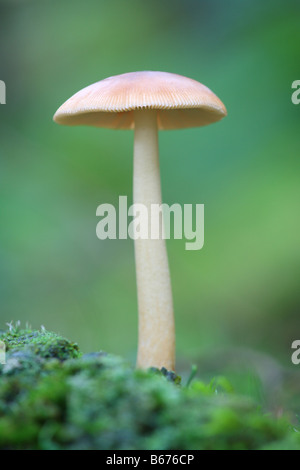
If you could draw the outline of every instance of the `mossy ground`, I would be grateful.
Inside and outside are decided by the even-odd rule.
[[[6,364],[0,365],[0,449],[81,449],[129,450],[136,449],[164,450],[231,449],[300,449],[300,435],[287,419],[274,417],[264,413],[252,399],[235,395],[225,378],[218,379],[207,385],[195,379],[187,386],[181,385],[178,377],[171,373],[156,370],[142,371],[134,369],[120,358],[102,353],[82,355],[76,345],[59,336],[44,330],[38,331],[11,327],[7,332],[0,332],[0,339],[7,346]]]

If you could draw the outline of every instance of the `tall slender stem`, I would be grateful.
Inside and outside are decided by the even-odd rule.
[[[166,247],[161,230],[158,239],[151,239],[151,205],[156,204],[161,204],[161,190],[158,145],[157,110],[135,110],[134,159],[134,187],[133,198],[134,204],[143,204],[147,210],[147,216],[142,210],[139,215],[140,231],[148,230],[149,237],[145,239],[135,239],[135,253],[139,318],[139,332],[137,366],[141,368],[154,367],[165,367],[169,370],[175,370],[175,333],[172,296],[170,277]]]

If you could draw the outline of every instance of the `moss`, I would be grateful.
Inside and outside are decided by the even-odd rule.
[[[154,370],[145,371],[135,370],[122,359],[103,353],[81,355],[76,345],[57,335],[44,331],[9,329],[12,331],[1,333],[0,338],[7,346],[6,365],[0,365],[0,449],[96,449],[117,450],[146,449],[155,450],[238,449],[283,448],[300,449],[300,441],[298,434],[285,418],[277,419],[263,413],[251,399],[235,395],[224,377],[207,384],[195,380],[187,387],[180,384],[180,377],[165,370],[160,371]]]
[[[6,346],[6,351],[31,352],[37,356],[43,358],[56,358],[62,360],[78,357],[80,355],[78,345],[70,342],[56,334],[47,331],[43,328],[39,331],[33,331],[29,328],[25,329],[21,329],[18,324],[17,326],[9,325],[9,330],[5,332],[0,332],[0,340],[4,342]]]

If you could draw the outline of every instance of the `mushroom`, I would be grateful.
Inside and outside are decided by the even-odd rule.
[[[225,106],[211,90],[195,80],[171,73],[150,71],[141,71],[109,77],[85,88],[74,95],[59,108],[54,116],[54,122],[65,125],[85,125],[115,129],[134,129],[134,159],[133,200],[134,204],[143,204],[150,214],[151,204],[162,204],[158,147],[158,130],[167,130],[203,126],[220,120],[227,114]],[[142,368],[154,367],[175,370],[175,333],[172,294],[168,261],[163,231],[160,229],[158,239],[134,239],[137,285],[139,321],[137,367]],[[141,233],[144,229],[150,233],[148,219],[141,213],[139,218]]]

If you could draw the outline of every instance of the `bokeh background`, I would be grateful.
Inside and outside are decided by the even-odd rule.
[[[10,321],[27,322],[36,328],[43,325],[76,341],[85,352],[101,349],[124,356],[134,363],[137,343],[137,308],[133,244],[132,240],[100,241],[96,238],[96,207],[103,202],[117,204],[119,195],[127,195],[132,202],[132,132],[79,127],[69,128],[53,124],[52,117],[57,108],[75,92],[94,82],[115,74],[139,70],[161,70],[188,76],[205,84],[219,96],[228,109],[228,118],[207,128],[160,132],[160,147],[163,199],[167,203],[205,203],[205,247],[199,251],[185,251],[184,240],[171,240],[167,242],[173,287],[177,332],[177,353],[179,364],[189,364],[201,358],[216,358],[214,369],[219,370],[229,353],[248,365],[248,353],[275,360],[281,367],[291,367],[291,342],[300,338],[300,216],[300,140],[299,136],[300,108],[291,103],[291,83],[300,77],[300,0],[84,0],[1,0],[0,5],[0,77],[7,85],[7,104],[0,107],[0,328]]]

